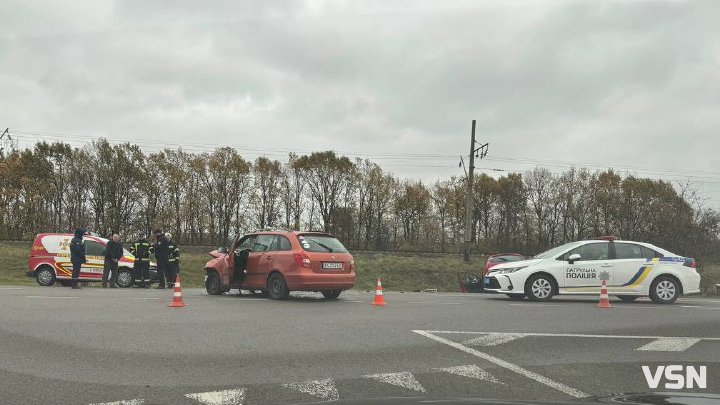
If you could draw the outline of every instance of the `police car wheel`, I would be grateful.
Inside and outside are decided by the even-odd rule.
[[[134,280],[134,276],[132,271],[128,269],[120,269],[118,272],[117,281],[117,285],[122,288],[129,288],[133,286]]]
[[[650,297],[652,301],[658,304],[671,304],[676,301],[680,294],[680,287],[677,282],[677,281],[672,278],[664,276],[661,276],[652,281],[650,288]]]
[[[632,295],[621,295],[616,297],[618,298],[624,302],[629,303],[635,301],[640,296]]]
[[[44,265],[37,270],[35,274],[37,283],[41,286],[52,286],[56,280],[56,276],[54,270],[50,266]]]
[[[222,294],[223,290],[222,291],[219,275],[214,271],[208,271],[207,278],[205,284],[206,290],[209,295],[218,295]]]
[[[515,300],[517,301],[521,300],[525,298],[526,294],[506,294],[511,300]]]
[[[534,301],[548,301],[553,297],[555,289],[554,280],[546,275],[541,274],[531,277],[526,283],[525,292],[529,300]]]

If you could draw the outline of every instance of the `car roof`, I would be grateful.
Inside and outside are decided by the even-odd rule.
[[[300,231],[287,229],[264,229],[248,232],[243,235],[262,234],[284,234],[303,235],[314,234],[326,236],[333,236],[332,234],[322,231]]]
[[[39,239],[46,236],[54,236],[75,237],[74,233],[40,233],[36,235],[36,239]],[[88,238],[92,239],[106,242],[110,240],[108,238],[104,238],[96,235],[85,234],[84,233],[83,238]]]

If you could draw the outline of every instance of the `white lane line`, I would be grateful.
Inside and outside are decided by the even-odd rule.
[[[78,297],[70,296],[43,296],[29,295],[31,296],[26,296],[26,298],[37,298],[56,299],[75,299]]]
[[[412,301],[407,303],[412,304],[427,304],[446,305],[462,305],[466,303],[445,302],[431,301]]]
[[[443,368],[436,368],[436,370],[442,371],[456,375],[486,381],[503,385],[506,385],[501,382],[495,377],[490,373],[484,370],[476,365],[465,365],[463,366],[458,366]]]
[[[615,308],[630,309],[656,309],[660,307],[656,306],[647,306],[627,305],[617,305],[619,306],[615,306]]]
[[[358,303],[362,303],[366,301],[356,300],[342,300],[341,302]]]
[[[245,399],[245,388],[236,389],[217,391],[199,393],[187,394],[185,396],[206,405],[242,405]]]
[[[708,299],[684,299],[680,298],[682,299],[678,299],[678,302],[712,302],[719,303],[720,301],[720,300]]]
[[[283,384],[284,387],[292,389],[329,401],[335,401],[339,399],[339,395],[334,382],[332,379],[327,379],[323,380],[313,380],[300,382],[296,382],[288,384]]]
[[[0,290],[20,290],[24,288],[18,287],[0,287]]]
[[[399,372],[397,373],[387,373],[364,375],[363,378],[374,379],[374,380],[409,389],[414,391],[426,393],[426,389],[419,383],[412,373],[408,372]]]
[[[145,298],[139,297],[137,298],[126,298],[124,299],[135,300],[158,300],[161,298],[155,298],[149,297]]]
[[[702,339],[694,338],[661,338],[647,344],[635,350],[644,351],[684,351],[700,341]]]
[[[428,332],[420,330],[413,330],[413,332],[437,341],[465,352],[490,362],[538,382],[552,388],[571,396],[578,398],[588,397],[589,395],[583,392],[551,379],[501,359],[438,336]]]
[[[560,337],[570,337],[593,338],[633,339],[662,339],[666,338],[685,339],[694,339],[694,338],[711,341],[720,341],[720,338],[710,337],[682,337],[660,336],[641,336],[619,335],[600,335],[582,334],[560,333],[537,333],[523,332],[522,334],[526,336]],[[428,330],[423,332],[434,334],[476,334],[487,335],[503,333],[503,332],[452,331],[448,331]]]
[[[494,334],[490,334],[467,340],[462,342],[463,345],[474,346],[482,346],[484,347],[495,346],[515,340],[521,338],[525,336],[525,334],[519,333],[498,333]]]
[[[143,399],[133,399],[131,400],[124,400],[112,402],[103,403],[91,404],[92,405],[143,405],[145,400]]]
[[[720,310],[720,307],[687,307],[689,308],[700,309],[700,310],[704,309],[719,310]]]

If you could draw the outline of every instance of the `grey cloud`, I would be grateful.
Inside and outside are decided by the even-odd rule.
[[[0,12],[8,21],[0,29],[0,93],[14,95],[0,99],[0,117],[11,120],[5,126],[48,132],[99,133],[136,139],[140,134],[197,142],[198,133],[205,142],[262,147],[421,153],[456,155],[466,153],[470,119],[477,118],[482,139],[490,142],[494,156],[598,162],[614,165],[657,166],[681,153],[697,156],[689,165],[709,171],[718,165],[716,156],[708,151],[719,146],[715,135],[720,119],[713,111],[720,102],[720,47],[715,26],[720,16],[720,2],[609,1],[497,2],[265,1],[220,3],[119,1],[70,3],[62,7],[30,2],[2,2]],[[387,167],[398,174],[430,180],[462,173],[455,158],[411,163],[448,166],[444,168]],[[637,150],[652,151],[660,162],[639,160]],[[523,169],[527,166],[507,164],[506,169]],[[397,165],[411,161],[377,161]]]

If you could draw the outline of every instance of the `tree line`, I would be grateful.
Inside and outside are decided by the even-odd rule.
[[[38,142],[33,148],[0,155],[0,239],[29,239],[39,232],[67,232],[80,225],[105,236],[117,231],[129,239],[139,232],[159,228],[170,230],[182,244],[225,245],[237,234],[272,226],[306,230],[322,230],[333,233],[351,249],[458,252],[464,238],[466,180],[456,176],[430,184],[399,178],[369,160],[351,159],[328,150],[301,156],[290,154],[285,162],[262,157],[247,161],[237,150],[228,147],[192,154],[181,149],[168,149],[155,153],[144,153],[137,144],[114,144],[102,138],[78,149],[62,142]],[[601,235],[618,235],[622,238],[650,242],[681,254],[712,258],[719,248],[720,212],[706,207],[689,187],[675,186],[669,182],[619,174],[610,169],[598,172],[576,167],[558,175],[540,167],[524,173],[512,173],[496,178],[483,174],[475,177],[472,230],[473,252],[518,252],[530,255],[565,242]]]

